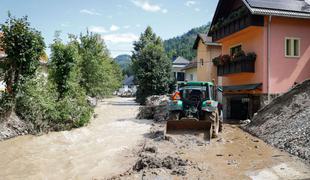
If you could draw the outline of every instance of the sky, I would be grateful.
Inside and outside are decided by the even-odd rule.
[[[163,39],[168,39],[183,34],[192,28],[207,24],[212,18],[217,4],[217,0],[1,0],[0,9],[0,24],[4,23],[7,18],[8,10],[14,17],[21,17],[27,15],[32,27],[40,31],[45,40],[47,47],[53,42],[55,31],[61,31],[61,38],[66,42],[68,34],[76,34],[85,33],[87,29],[92,32],[99,33],[104,40],[112,56],[114,57],[121,54],[130,54],[132,47],[132,42],[138,39],[140,35],[148,25],[152,27],[155,33]],[[46,50],[49,55],[50,52],[49,47]]]

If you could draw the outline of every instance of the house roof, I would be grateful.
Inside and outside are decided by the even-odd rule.
[[[300,18],[310,18],[310,0],[240,0],[247,8],[250,12],[251,14],[256,15],[265,15],[289,17]],[[213,26],[216,22],[222,12],[231,10],[231,3],[232,3],[236,2],[233,0],[219,0],[217,7],[212,20],[211,26]],[[211,31],[209,31],[208,35],[211,35]]]
[[[186,65],[190,63],[190,61],[180,56],[173,61],[173,65]]]
[[[192,61],[186,66],[181,70],[186,70],[194,68],[197,68],[197,62],[198,61],[194,60]]]
[[[193,49],[197,49],[199,44],[199,42],[201,39],[203,43],[208,46],[221,46],[221,44],[213,42],[212,41],[212,37],[211,37],[206,34],[197,34],[197,36],[194,44]]]
[[[128,77],[123,81],[123,85],[134,85],[134,76],[130,76]]]
[[[259,15],[266,15],[283,16],[287,17],[306,18],[310,18],[310,0],[242,0],[251,12],[252,14]]]

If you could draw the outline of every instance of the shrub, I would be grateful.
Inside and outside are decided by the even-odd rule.
[[[43,78],[39,77],[40,78],[28,80],[22,87],[22,91],[17,95],[16,104],[16,112],[18,116],[22,119],[32,123],[34,127],[34,129],[38,132],[46,131],[50,129],[50,122],[54,121],[59,118],[59,113],[56,107],[56,101],[57,97],[56,92],[52,90],[52,89]]]
[[[58,96],[55,87],[51,84],[46,81],[42,76],[38,78],[29,80],[23,85],[21,93],[18,94],[16,102],[16,112],[18,116],[22,119],[31,123],[34,127],[35,131],[40,132],[46,132],[50,130],[68,130],[72,128],[80,127],[88,123],[91,117],[93,110],[87,103],[85,92],[84,93],[83,89],[75,85],[70,84],[70,89],[67,95],[62,99],[58,101]]]

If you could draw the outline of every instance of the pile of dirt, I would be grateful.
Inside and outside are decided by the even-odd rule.
[[[138,119],[152,119],[157,122],[164,121],[168,118],[169,113],[168,106],[170,100],[168,96],[164,95],[158,96],[159,95],[155,95],[147,98],[145,106],[140,107],[139,112],[137,116]]]
[[[303,83],[296,86],[286,93],[280,96],[275,99],[268,105],[261,109],[254,117],[251,123],[243,127],[249,132],[257,136],[265,141],[270,144],[278,148],[283,149],[292,154],[298,156],[303,159],[310,163],[310,80],[308,80]]]
[[[184,176],[187,174],[186,170],[186,166],[192,165],[191,164],[188,160],[184,160],[179,157],[180,156],[174,155],[167,155],[159,153],[156,146],[152,146],[150,147],[146,147],[139,156],[139,158],[135,165],[134,164],[133,170],[137,172],[144,170],[144,173],[149,172],[151,171],[149,170],[153,170],[153,172],[160,169],[160,170],[165,169],[171,173],[171,175],[177,175]]]
[[[31,133],[33,129],[30,125],[23,121],[19,119],[15,113],[11,113],[11,114],[8,119],[0,123],[0,141],[11,138],[21,135],[25,135]]]

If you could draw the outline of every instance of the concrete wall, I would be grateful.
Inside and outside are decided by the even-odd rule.
[[[221,47],[219,46],[207,46],[200,40],[198,45],[197,52],[197,63],[198,61],[197,70],[197,77],[198,81],[212,81],[212,79],[216,80],[217,83],[217,71],[216,66],[213,65],[212,60],[214,58],[220,55],[221,53]],[[203,63],[201,61],[202,59]]]
[[[198,80],[197,77],[197,68],[192,68],[185,70],[185,80],[190,81],[197,81]],[[190,79],[190,76],[193,75],[193,80]]]
[[[310,78],[310,20],[305,19],[301,19],[278,17],[272,17],[271,24],[271,55],[271,62],[270,66],[271,70],[270,89],[270,92],[274,94],[281,93],[285,92],[293,86],[295,82],[300,83],[305,80]],[[300,38],[300,57],[294,58],[285,57],[285,38],[287,37]]]
[[[222,47],[222,54],[230,54],[230,48],[237,45],[242,45],[242,50],[246,53],[250,52],[254,52],[258,55],[255,64],[255,73],[240,73],[227,75],[222,78],[223,87],[224,86],[239,85],[248,84],[265,83],[264,82],[263,75],[265,71],[264,66],[264,54],[265,54],[263,46],[264,42],[264,27],[249,27],[232,35],[225,38],[221,39]],[[265,92],[267,89],[264,84],[262,85]]]

